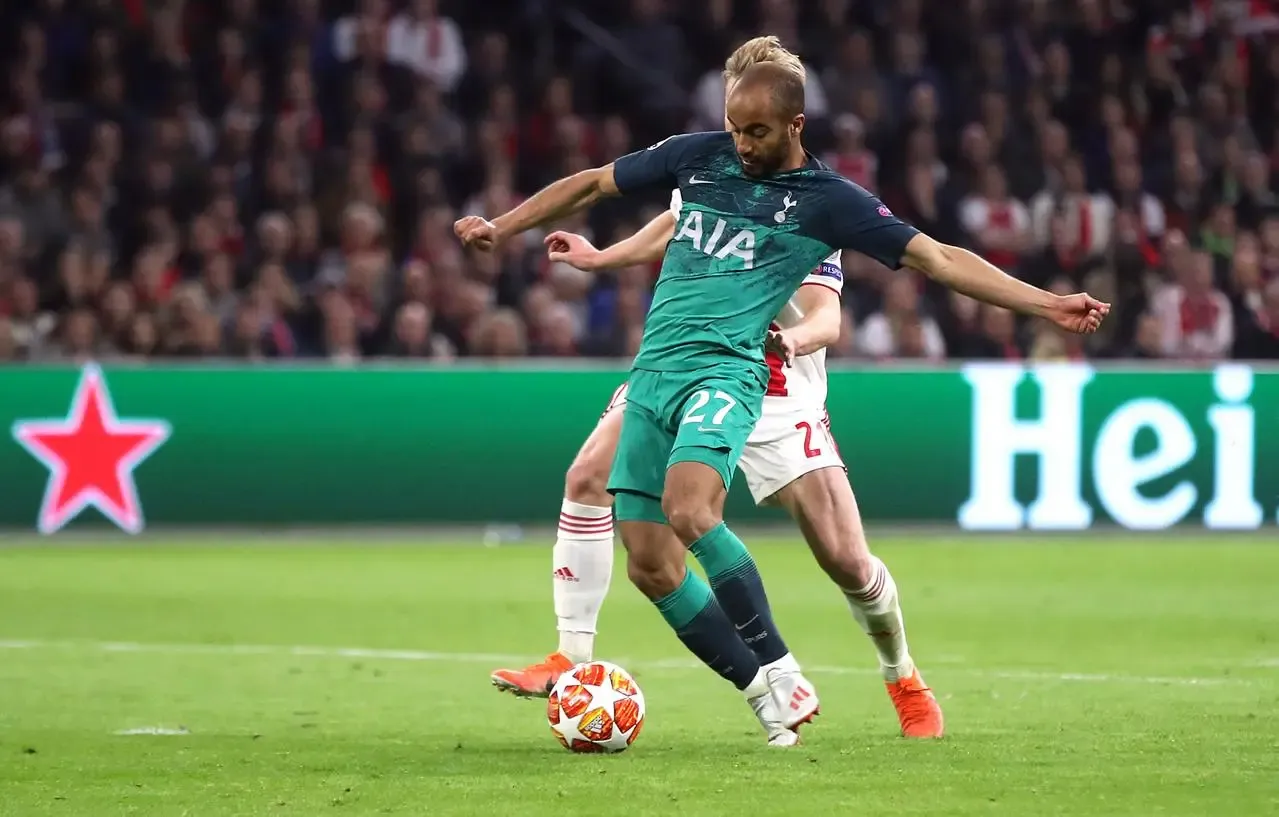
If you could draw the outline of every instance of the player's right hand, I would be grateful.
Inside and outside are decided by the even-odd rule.
[[[553,262],[563,262],[583,271],[592,271],[597,270],[601,253],[589,240],[578,234],[562,231],[556,231],[549,234],[544,240],[549,259]]]
[[[498,234],[497,227],[491,222],[479,216],[467,216],[455,221],[454,231],[464,246],[473,247],[485,252],[493,250],[498,242]]]
[[[1077,334],[1090,334],[1097,331],[1111,308],[1110,304],[1099,300],[1085,293],[1078,293],[1070,295],[1058,297],[1052,309],[1044,316],[1065,331]]]
[[[792,366],[796,355],[796,345],[792,338],[782,330],[769,330],[766,335],[765,346],[766,350],[778,354],[787,366]]]

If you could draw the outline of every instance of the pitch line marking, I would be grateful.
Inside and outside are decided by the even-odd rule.
[[[518,664],[537,659],[526,655],[485,653],[425,651],[421,650],[297,645],[199,644],[25,639],[0,640],[0,650],[66,649],[121,654],[244,656],[259,655],[425,662],[447,662],[497,665]],[[1109,673],[1067,673],[1012,669],[986,669],[945,666],[939,671],[983,678],[1024,681],[1181,686],[1207,686],[1252,685],[1248,679],[1220,677],[1141,676]],[[637,660],[610,657],[615,663],[639,669],[664,670],[703,669],[702,663],[685,659]],[[866,676],[879,676],[878,669],[829,665],[808,665],[804,671],[816,674]]]

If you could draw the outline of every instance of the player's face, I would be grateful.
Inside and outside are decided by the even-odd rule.
[[[744,171],[751,176],[763,176],[776,172],[786,161],[790,154],[793,140],[798,137],[803,125],[803,115],[788,120],[779,116],[768,93],[733,94],[730,90],[726,111],[726,126],[734,138],[736,149]]]

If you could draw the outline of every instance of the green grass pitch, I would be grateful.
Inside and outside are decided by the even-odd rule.
[[[1005,538],[883,537],[876,544],[901,585],[913,651],[946,710],[949,735],[938,743],[902,741],[868,643],[796,538],[751,538],[780,626],[822,693],[823,713],[796,751],[769,749],[737,693],[690,658],[625,578],[622,558],[602,618],[598,654],[632,669],[647,696],[648,721],[634,748],[618,756],[572,756],[558,747],[544,720],[542,704],[501,695],[488,685],[489,669],[541,655],[554,645],[548,546],[411,545],[324,537],[274,540],[236,535],[224,541],[153,536],[137,542],[65,546],[10,539],[0,559],[0,816],[225,815],[785,815],[1254,816],[1279,813],[1279,540],[1267,539],[1115,536]],[[118,733],[154,728],[187,730],[177,735]]]

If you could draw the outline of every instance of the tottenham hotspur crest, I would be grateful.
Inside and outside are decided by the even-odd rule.
[[[775,213],[773,217],[774,221],[778,224],[784,223],[786,219],[788,210],[796,206],[797,201],[792,198],[790,193],[787,193],[783,201],[783,208]]]

